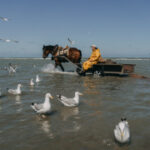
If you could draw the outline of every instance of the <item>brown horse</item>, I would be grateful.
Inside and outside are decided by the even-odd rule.
[[[50,53],[52,56],[52,60],[55,60],[55,67],[60,66],[61,70],[64,71],[64,68],[61,63],[63,62],[67,62],[70,61],[75,64],[79,67],[80,67],[80,63],[82,56],[82,55],[81,51],[76,48],[71,47],[69,48],[68,48],[67,52],[68,50],[67,54],[65,53],[60,55],[60,54],[58,53],[63,51],[60,51],[60,47],[57,45],[49,45],[47,46],[43,46],[43,58],[47,58]]]

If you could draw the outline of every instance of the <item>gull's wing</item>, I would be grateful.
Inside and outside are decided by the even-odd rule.
[[[41,104],[33,103],[35,104],[30,106],[36,111],[40,111],[38,110],[43,109],[43,104]]]
[[[50,110],[48,109],[43,109],[45,108],[38,110],[37,113],[46,113]]]
[[[62,96],[61,95],[60,100],[65,106],[75,106],[76,103],[75,102],[73,98],[68,98],[64,96]]]
[[[69,39],[71,38],[68,38],[69,43],[72,45],[76,42]]]
[[[130,131],[128,125],[126,125],[124,131],[124,138],[126,141],[129,140],[130,136]]]
[[[9,89],[8,92],[12,94],[17,94],[17,91],[13,89]]]
[[[117,140],[121,142],[121,135],[120,130],[117,124],[115,130],[114,128],[114,133],[116,140]]]
[[[8,18],[0,17],[0,19],[4,21],[8,21]]]
[[[49,106],[48,108],[44,108],[44,106],[45,105],[41,104],[34,103],[34,104],[30,106],[38,113],[46,113],[50,111],[50,110]]]
[[[9,68],[9,72],[16,72],[16,68],[15,68],[11,66]]]

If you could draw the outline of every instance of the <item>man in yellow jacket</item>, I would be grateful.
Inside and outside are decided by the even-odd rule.
[[[100,49],[98,48],[94,45],[91,46],[92,50],[92,53],[89,59],[83,63],[83,70],[85,71],[92,67],[93,65],[98,63],[99,62],[103,62],[104,60],[101,56]]]

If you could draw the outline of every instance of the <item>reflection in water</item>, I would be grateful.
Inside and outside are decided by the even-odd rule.
[[[2,111],[2,105],[0,101],[0,111]]]
[[[79,130],[80,130],[81,126],[80,125],[77,121],[74,121],[73,124],[73,131],[76,132]]]
[[[34,86],[30,86],[30,91],[33,92],[34,90]]]
[[[69,108],[63,107],[65,108],[61,110],[61,116],[63,121],[65,121],[72,116],[77,116],[79,113],[79,108],[77,107]]]
[[[22,96],[18,95],[14,98],[16,99],[16,104],[21,104],[21,97]]]
[[[16,99],[16,104],[19,105],[21,104],[21,97],[22,96],[18,95],[14,98]],[[19,108],[18,107],[17,112],[21,112],[22,111],[22,107],[20,105]]]
[[[41,129],[47,134],[49,138],[53,139],[54,138],[53,133],[52,134],[50,127],[51,129],[50,122],[47,120],[43,120],[41,123]]]
[[[110,139],[104,139],[102,142],[103,144],[107,146],[111,146],[112,144],[112,140]]]
[[[77,115],[79,115],[79,108],[77,107],[69,108],[63,107],[65,108],[61,110],[61,114],[62,120],[66,122],[68,125],[69,121],[71,124],[68,126],[67,127],[66,131],[69,132],[78,132],[76,131],[80,130],[81,126],[76,120],[74,120],[70,122],[69,119],[69,118],[74,117],[74,119],[78,119],[81,118]]]
[[[96,82],[93,82],[95,81],[90,78],[90,77],[87,77],[83,78],[83,85],[85,88],[83,89],[85,89],[84,93],[87,94],[87,93],[90,94],[99,94],[99,91],[96,90]]]
[[[49,118],[48,117],[43,119],[41,116],[38,116],[37,119],[41,126],[42,131],[51,139],[55,138],[54,137],[54,136],[51,130],[50,120],[45,120]]]
[[[18,108],[17,111],[17,112],[21,112],[22,110],[22,108]]]
[[[75,121],[71,122],[73,124],[69,125],[69,126],[66,131],[69,132],[76,132],[80,130],[81,128],[81,126],[77,121],[73,120]]]

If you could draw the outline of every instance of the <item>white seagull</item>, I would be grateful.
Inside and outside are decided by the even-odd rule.
[[[9,73],[16,73],[17,66],[16,68],[16,66],[12,66],[11,62],[10,64],[9,62],[9,68],[8,69]]]
[[[70,38],[68,38],[68,42],[72,45],[75,44],[75,41],[70,40]]]
[[[4,17],[0,17],[0,20],[5,21],[7,22],[9,19]]]
[[[39,75],[36,75],[36,81],[37,83],[41,81],[40,80]]]
[[[8,89],[8,93],[12,94],[17,95],[21,94],[21,89],[22,85],[20,84],[18,84],[17,87],[17,89]]]
[[[46,114],[50,112],[51,110],[50,98],[51,99],[53,99],[52,95],[50,93],[46,93],[45,98],[45,99],[44,103],[39,104],[35,103],[32,103],[31,106],[33,109],[35,111],[40,114]]]
[[[30,86],[34,86],[33,77],[30,81]]]
[[[1,41],[9,43],[10,42],[18,43],[20,42],[16,40],[4,39],[0,38]]]
[[[130,138],[130,132],[128,123],[126,119],[127,118],[121,118],[121,120],[118,124],[117,126],[116,124],[116,128],[114,130],[114,135],[116,140],[120,143],[125,143],[129,142]]]
[[[79,92],[75,92],[75,96],[72,98],[68,98],[64,96],[60,95],[57,95],[57,97],[58,97],[60,102],[64,104],[65,106],[72,107],[77,106],[79,103],[79,95],[83,95],[83,94]]]

